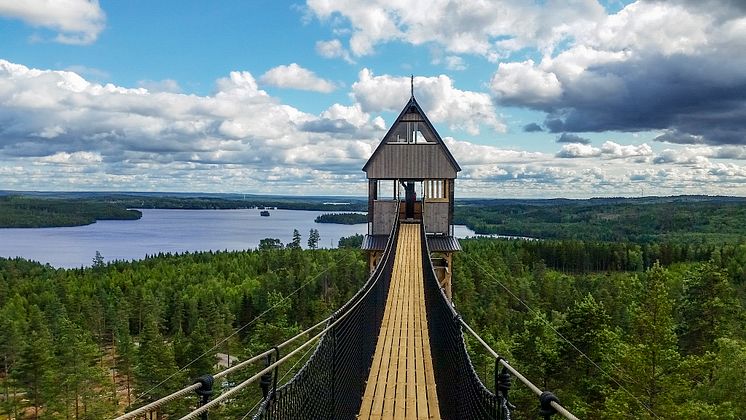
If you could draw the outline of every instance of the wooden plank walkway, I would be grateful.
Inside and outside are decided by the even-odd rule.
[[[359,415],[359,419],[440,419],[437,396],[432,364],[424,299],[424,291],[422,270],[420,224],[401,224],[391,282],[378,340]]]

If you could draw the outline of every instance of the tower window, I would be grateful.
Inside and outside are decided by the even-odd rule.
[[[439,179],[437,180],[424,180],[424,194],[427,199],[448,199],[445,180]]]

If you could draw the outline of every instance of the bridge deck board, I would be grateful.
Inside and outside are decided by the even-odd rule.
[[[390,288],[385,307],[382,324],[359,415],[359,419],[436,419],[440,418],[431,357],[424,299],[421,253],[421,245],[419,225],[413,224],[402,224],[400,231]]]

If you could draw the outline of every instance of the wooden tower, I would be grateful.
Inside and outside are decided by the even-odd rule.
[[[413,93],[409,100],[363,168],[368,180],[368,232],[361,247],[368,252],[369,267],[372,272],[381,257],[394,222],[398,203],[401,223],[424,223],[428,244],[439,281],[449,298],[451,297],[452,255],[462,249],[453,234],[454,194],[454,183],[458,173],[461,169],[416,100]]]

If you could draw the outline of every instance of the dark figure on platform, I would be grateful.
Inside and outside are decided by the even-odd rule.
[[[410,181],[405,183],[400,181],[405,189],[405,218],[410,219],[414,219],[414,210],[416,198],[415,186],[414,182]]]

